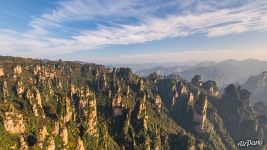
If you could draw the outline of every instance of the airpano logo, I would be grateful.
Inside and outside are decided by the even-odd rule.
[[[237,146],[238,144],[238,147],[243,147],[256,146],[260,146],[264,143],[263,142],[262,140],[246,140],[238,142]]]

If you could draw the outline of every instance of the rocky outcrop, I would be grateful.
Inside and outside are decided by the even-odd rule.
[[[118,95],[114,97],[112,101],[112,104],[113,116],[118,116],[122,115],[123,111],[122,113],[123,110],[122,105],[122,99],[120,95]]]
[[[140,101],[138,107],[138,111],[137,118],[141,123],[145,131],[147,130],[148,116],[146,112],[146,106],[145,102],[146,104],[146,100],[147,98],[145,94],[142,99]]]
[[[52,86],[52,82],[51,79],[48,79],[47,84],[48,82],[48,92],[51,97],[52,95],[53,97],[54,93]]]
[[[59,133],[59,129],[60,127],[58,122],[55,122],[54,125],[54,127],[52,131],[52,135],[53,135],[57,136]]]
[[[77,111],[86,118],[86,125],[87,129],[86,132],[89,136],[93,136],[97,137],[97,112],[96,99],[94,93],[93,93],[87,88],[78,88],[74,85],[71,85],[70,88],[70,93],[76,110]],[[71,109],[69,106],[69,114],[68,116],[71,116]],[[68,102],[67,105],[69,105]],[[71,117],[67,117],[69,118]]]
[[[71,102],[70,98],[66,97],[64,97],[65,108],[63,116],[63,122],[65,123],[71,120],[72,118],[73,112],[71,104]]]
[[[56,146],[55,147],[55,142],[53,138],[54,137],[49,137],[48,142],[47,150],[55,150]]]
[[[36,65],[33,70],[34,75],[38,75],[36,74],[40,73],[41,69],[41,66],[40,65]]]
[[[24,91],[24,89],[23,82],[19,80],[17,80],[16,83],[16,92],[18,96],[21,96]]]
[[[139,87],[139,91],[142,91],[140,92],[144,91],[144,80],[142,79],[141,78],[138,82]]]
[[[40,129],[39,130],[37,134],[38,146],[41,148],[43,148],[43,143],[44,143],[46,138],[49,134],[47,131],[46,127],[44,126]]]
[[[17,65],[14,69],[14,75],[20,75],[22,72],[22,67],[19,65]]]
[[[193,93],[191,92],[190,92],[188,97],[188,101],[189,103],[193,103],[194,102],[194,98],[195,98]]]
[[[8,81],[4,81],[3,83],[2,81],[1,89],[3,94],[3,98],[5,102],[6,100],[9,95],[8,87],[7,82]]]
[[[60,129],[60,134],[59,134],[62,140],[64,146],[66,146],[68,143],[68,131],[66,126],[64,125],[62,125]]]
[[[72,84],[70,86],[70,90],[71,98],[77,91],[78,93],[78,90],[76,86]]]
[[[188,90],[187,92],[187,86],[185,82],[183,81],[179,81],[177,87],[178,93],[179,95],[183,94],[187,94]]]
[[[11,111],[7,112],[5,112],[4,117],[4,124],[5,130],[12,134],[21,134],[25,132],[25,125],[24,123],[22,114],[20,114],[17,112],[16,111],[13,107],[11,107]]]
[[[161,98],[158,94],[157,96],[156,94],[154,102],[156,106],[158,111],[160,112],[160,111],[162,107],[162,103]]]
[[[88,104],[89,111],[88,114],[87,129],[87,131],[86,131],[89,136],[98,136],[97,133],[97,112],[96,99],[94,95],[89,99],[87,100],[89,101]]]
[[[211,80],[204,82],[203,84],[203,88],[204,88],[208,95],[215,97],[219,96],[219,88],[217,86],[215,81],[209,81]]]
[[[34,88],[33,95],[34,93],[34,97],[37,103],[41,108],[42,106],[42,102],[41,95],[38,89],[36,88]]]
[[[23,136],[21,135],[19,140],[19,144],[20,150],[28,150],[29,148]]]
[[[252,94],[251,97],[251,101],[254,102],[262,101],[266,103],[267,103],[266,95],[267,91],[267,71],[264,72],[260,74],[255,76],[251,76],[242,86],[244,88],[248,90]]]
[[[85,150],[83,140],[82,142],[81,138],[78,138],[76,150]]]
[[[0,77],[5,75],[4,70],[5,69],[0,67]]]
[[[205,95],[201,95],[197,101],[196,100],[195,107],[195,111],[193,113],[193,119],[196,124],[196,126],[194,127],[196,131],[200,132],[204,132],[205,124],[205,122],[207,118],[207,113],[208,103],[207,96]]]
[[[250,105],[249,98],[250,94],[246,89],[242,89],[240,86],[230,85],[225,88],[225,92],[220,101],[221,102],[214,102],[215,106],[216,105],[220,115],[224,121],[226,127],[229,131],[235,141],[240,141],[240,140],[249,138],[254,139],[260,139],[262,135],[259,130],[259,126],[257,116],[255,112]]]
[[[33,94],[30,90],[27,90],[26,95],[26,97],[32,107],[32,112],[33,112],[35,116],[39,116],[38,107],[37,102],[38,104],[38,100],[36,103],[35,98]],[[40,100],[39,103],[41,103]]]
[[[192,78],[191,83],[192,84],[198,87],[202,86],[202,81],[201,77],[202,76],[196,75]]]

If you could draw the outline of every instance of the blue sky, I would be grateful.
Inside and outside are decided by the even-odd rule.
[[[170,62],[190,61],[194,60],[199,61],[216,61],[228,59],[241,59],[254,58],[267,60],[267,0],[224,0],[223,2],[216,0],[149,0],[145,1],[141,0],[37,0],[0,0],[0,55],[7,55],[38,58],[73,60],[101,63],[148,63],[155,62],[159,63]]]

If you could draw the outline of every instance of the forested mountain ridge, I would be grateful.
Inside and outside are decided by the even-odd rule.
[[[176,75],[172,75],[163,77],[153,73],[147,77],[140,77],[136,75],[128,68],[106,68],[102,65],[90,64],[82,64],[74,62],[27,59],[15,57],[0,57],[0,149],[46,149],[50,150],[57,149],[147,149],[243,149],[236,145],[241,140],[264,140],[263,145],[250,147],[250,149],[266,149],[265,141],[266,131],[265,115],[260,117],[249,104],[249,92],[234,85],[229,85],[223,93],[219,93],[216,82],[212,81],[202,82],[200,76],[195,76],[190,83]]]

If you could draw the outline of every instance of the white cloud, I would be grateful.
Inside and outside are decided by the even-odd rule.
[[[190,35],[198,33],[203,33],[210,37],[219,36],[250,31],[265,30],[267,29],[265,23],[264,15],[267,15],[267,10],[259,8],[263,7],[252,3],[250,5],[243,7],[235,9],[225,9],[206,13],[198,14],[193,14],[178,16],[173,15],[165,18],[145,18],[143,22],[137,25],[122,25],[118,27],[101,27],[94,31],[85,31],[80,35],[73,37],[78,41],[87,44],[91,45],[92,43],[96,43],[100,45],[111,44],[125,44],[140,43],[157,40],[163,39],[169,37],[181,37]],[[267,7],[266,6],[266,1],[263,6]]]
[[[222,36],[230,34],[234,34],[251,31],[262,31],[267,29],[267,1],[255,0],[235,8],[224,8],[225,5],[221,6],[224,9],[214,9],[215,1],[211,1],[202,6],[198,5],[199,11],[195,12],[187,11],[179,14],[173,13],[166,16],[157,17],[153,15],[163,7],[169,8],[173,4],[185,4],[181,7],[187,8],[192,5],[197,5],[193,2],[189,3],[174,3],[175,1],[166,4],[162,3],[150,7],[148,2],[144,4],[137,0],[131,1],[126,1],[122,0],[116,1],[109,1],[105,0],[99,1],[74,0],[68,1],[61,1],[56,9],[42,15],[38,18],[34,18],[30,23],[31,29],[25,32],[8,31],[0,28],[0,45],[2,54],[13,55],[14,54],[38,57],[38,56],[49,57],[53,55],[58,55],[92,49],[106,45],[127,44],[141,43],[168,38],[188,36],[199,33],[205,34],[210,37]],[[118,23],[114,26],[100,25],[95,29],[91,30],[85,30],[81,31],[75,35],[67,38],[60,38],[49,29],[57,29],[64,28],[65,22],[86,21],[94,21],[99,17],[110,19],[121,19],[129,17],[135,17],[139,20],[136,24]]]

